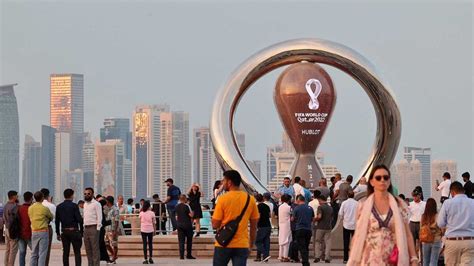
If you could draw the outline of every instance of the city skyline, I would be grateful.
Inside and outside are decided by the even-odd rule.
[[[20,117],[20,140],[27,134],[38,140],[43,139],[41,125],[49,125],[49,105],[50,74],[55,73],[81,73],[84,78],[84,131],[92,133],[92,142],[96,140],[105,117],[131,118],[136,105],[168,102],[174,109],[190,113],[189,129],[208,125],[211,110],[216,93],[232,71],[249,56],[265,47],[289,39],[308,37],[328,39],[348,46],[359,52],[375,65],[392,89],[400,106],[402,117],[402,137],[395,162],[403,158],[403,146],[431,147],[433,159],[457,161],[458,174],[469,170],[474,165],[472,89],[472,4],[468,3],[343,3],[278,2],[272,3],[272,16],[260,17],[268,11],[265,3],[234,3],[228,9],[225,3],[208,2],[196,3],[155,3],[144,1],[139,5],[96,1],[95,3],[73,3],[17,2],[9,1],[2,4],[1,15],[5,22],[0,27],[2,40],[0,84],[18,83],[15,89]],[[357,83],[338,71],[323,65],[334,80],[338,96],[334,117],[318,150],[325,151],[325,163],[337,165],[343,174],[358,174],[370,152],[375,133],[375,117],[370,102]],[[272,101],[273,88],[280,69],[258,80],[246,94],[239,105],[234,123],[236,131],[246,134],[246,157],[252,160],[266,161],[266,147],[279,142],[282,128]],[[20,159],[24,156],[24,143],[20,142]],[[319,16],[314,16],[314,9],[321,11]],[[342,19],[334,20],[334,14],[338,14]],[[245,18],[237,15],[246,12]]]

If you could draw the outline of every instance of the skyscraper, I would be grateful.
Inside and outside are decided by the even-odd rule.
[[[95,144],[95,159],[94,190],[98,193],[105,195],[111,195],[115,197],[123,193],[123,174],[124,152],[124,146],[122,140],[108,140],[105,142],[100,142]]]
[[[128,159],[124,159],[123,172],[123,195],[125,199],[131,198],[132,196],[132,161]]]
[[[199,183],[201,186],[201,191],[205,199],[208,200],[212,199],[213,195],[213,186],[215,181],[220,179],[222,175],[222,170],[216,158],[210,136],[209,127],[201,127],[193,130],[193,181]]]
[[[22,186],[21,191],[24,192],[29,191],[33,192],[39,190],[41,187],[41,156],[42,150],[40,142],[36,142],[32,136],[26,134],[25,138],[23,159],[22,166]]]
[[[125,153],[125,159],[131,159],[131,141],[130,120],[127,118],[105,118],[103,124],[104,127],[100,129],[100,141],[105,142],[106,140],[119,139],[124,143]]]
[[[55,165],[54,188],[55,194],[52,194],[57,201],[61,200],[63,196],[63,192],[68,186],[68,174],[70,170],[70,153],[71,155],[70,146],[70,133],[62,132],[57,132],[55,135]]]
[[[0,86],[0,165],[0,200],[5,200],[7,195],[5,194],[10,190],[14,190],[18,191],[19,187],[19,122],[17,102],[14,92],[14,87],[18,84],[12,84]]]
[[[439,203],[441,196],[441,192],[435,190],[436,185],[436,181],[437,179],[440,183],[444,180],[443,179],[442,177],[445,172],[449,172],[451,176],[451,181],[453,182],[457,180],[458,178],[457,164],[455,161],[451,160],[433,160],[431,167],[431,172],[432,176],[431,181],[431,197],[433,198]]]
[[[70,165],[71,169],[81,168],[84,123],[84,78],[82,74],[50,74],[50,121],[51,127],[55,128],[58,132],[65,132],[70,134]]]
[[[161,121],[162,117],[160,113],[169,112],[169,105],[144,105],[142,106],[137,106],[133,115],[132,148],[132,196],[140,198],[150,197],[155,193],[161,192],[165,186],[161,180],[162,175],[161,170],[162,160],[166,160],[162,156],[162,143],[161,132],[162,128]],[[169,115],[169,129],[167,141],[171,142],[163,145],[169,148],[169,156],[163,151],[164,156],[168,156],[171,161],[172,137],[172,132],[171,115]],[[169,166],[171,175],[172,165],[170,161]]]
[[[183,192],[187,190],[191,185],[192,181],[191,174],[191,158],[189,148],[189,114],[185,112],[180,111],[176,112],[172,112],[172,121],[173,129],[172,127],[173,163],[173,177],[176,184],[180,187]]]
[[[90,136],[86,136],[88,137],[85,137],[85,141],[83,147],[82,156],[82,160],[83,180],[83,184],[84,188],[89,187],[94,187],[94,182],[95,160],[95,144],[91,141]]]
[[[163,182],[169,178],[173,178],[173,129],[172,112],[160,112],[160,132],[159,136],[160,140],[159,150],[160,152],[158,158],[160,163],[160,167],[158,172],[158,176],[153,179],[153,191],[150,191],[150,194],[158,192],[158,194],[163,196],[166,195],[167,189],[166,185]],[[174,179],[175,183],[178,180]],[[181,187],[184,191],[186,189]]]
[[[402,159],[400,162],[392,166],[392,173],[393,178],[392,182],[398,189],[398,193],[404,194],[407,197],[411,198],[412,194],[411,194],[415,187],[420,185],[422,177],[423,166],[418,159],[414,159],[410,161],[406,159]],[[429,197],[426,192],[424,188],[423,189],[424,198],[426,199]]]
[[[421,186],[423,190],[424,197],[428,199],[431,195],[431,148],[408,147],[404,147],[404,151],[403,158],[407,160],[409,163],[417,159],[418,159],[421,164]]]
[[[248,165],[253,172],[260,181],[261,179],[261,161],[259,160],[248,160],[246,161]]]
[[[246,153],[245,152],[246,148],[245,150],[245,134],[241,133],[239,133],[235,132],[235,135],[238,147],[243,157]]]
[[[55,138],[56,130],[50,126],[42,125],[42,133],[41,162],[41,178],[39,188],[49,188],[51,195],[55,195]]]

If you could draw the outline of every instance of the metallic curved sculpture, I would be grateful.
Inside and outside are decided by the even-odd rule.
[[[234,113],[241,99],[250,86],[263,75],[279,67],[303,61],[326,64],[337,68],[347,73],[357,81],[368,95],[374,107],[376,114],[377,127],[375,144],[365,166],[352,185],[356,185],[360,177],[367,175],[375,165],[380,164],[391,165],[398,149],[401,133],[401,119],[399,109],[395,99],[389,87],[384,83],[371,63],[355,51],[338,43],[319,39],[297,39],[280,43],[269,47],[255,54],[237,68],[217,94],[213,107],[210,124],[210,132],[216,155],[223,169],[233,169],[240,172],[244,181],[243,185],[247,191],[257,191],[261,193],[266,192],[267,188],[259,181],[246,163],[238,147],[235,137],[233,124],[234,120]]]

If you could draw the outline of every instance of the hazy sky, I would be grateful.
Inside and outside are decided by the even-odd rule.
[[[226,2],[141,2],[26,1],[17,2],[0,0],[1,16],[0,84],[17,83],[16,92],[19,107],[21,143],[27,133],[39,140],[41,124],[49,124],[49,74],[54,73],[82,73],[85,77],[85,127],[96,139],[104,117],[130,117],[137,104],[169,103],[173,109],[190,112],[191,128],[208,125],[215,94],[234,69],[252,54],[272,44],[290,39],[307,37],[328,39],[349,46],[363,55],[377,67],[396,95],[402,113],[402,136],[397,162],[403,146],[432,147],[434,159],[452,159],[458,161],[458,172],[473,170],[473,101],[472,6],[470,2],[446,3],[383,3],[266,1]],[[336,164],[344,174],[358,174],[374,143],[375,129],[375,117],[371,103],[359,85],[345,74],[336,69],[326,67],[333,79],[338,93],[336,108],[331,124],[318,150],[326,153],[326,164]],[[237,112],[236,129],[246,134],[246,151],[248,159],[260,159],[265,168],[265,149],[269,144],[280,143],[282,128],[273,103],[273,89],[280,70],[267,75],[257,82],[243,98]]]

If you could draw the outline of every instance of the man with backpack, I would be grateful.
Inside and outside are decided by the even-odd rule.
[[[6,244],[4,260],[4,265],[9,266],[14,266],[16,257],[18,250],[18,240],[20,228],[19,229],[18,206],[18,193],[12,190],[8,192],[8,202],[4,205],[3,219],[5,223],[5,244]]]

